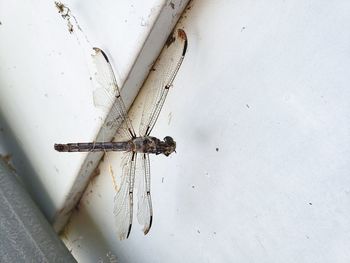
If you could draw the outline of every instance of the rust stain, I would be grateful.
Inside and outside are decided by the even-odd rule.
[[[101,172],[99,168],[98,167],[92,172],[91,177],[91,182],[93,182],[95,178],[101,174]]]
[[[191,10],[194,5],[193,1],[191,0],[190,0],[181,16],[179,20],[181,20],[185,18],[187,18],[187,13]]]
[[[185,31],[181,29],[178,29],[178,37],[179,37],[184,40],[187,40],[187,37]]]
[[[12,163],[12,156],[11,154],[7,154],[3,155],[0,154],[0,158],[4,160],[4,161],[10,169],[11,170],[15,172],[17,172],[15,168]]]
[[[7,154],[5,155],[1,155],[1,158],[8,164],[10,161],[11,163],[12,155],[11,154]]]

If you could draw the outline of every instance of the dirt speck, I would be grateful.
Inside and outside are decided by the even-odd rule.
[[[87,165],[87,169],[88,168],[93,165],[93,161],[89,161]]]
[[[100,175],[100,170],[98,167],[92,172],[91,177],[93,179],[99,175]]]

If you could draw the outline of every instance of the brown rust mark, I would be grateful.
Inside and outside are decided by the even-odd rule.
[[[14,172],[18,172],[17,171],[13,165],[12,160],[12,156],[11,154],[7,154],[3,155],[0,154],[0,158],[3,159],[6,164],[7,164],[8,168]]]
[[[191,10],[194,5],[193,1],[191,0],[190,0],[187,5],[179,20],[181,20],[185,18],[187,18],[187,13]]]
[[[99,168],[98,167],[92,172],[91,176],[91,180],[92,180],[99,175],[100,175],[101,172]]]
[[[166,42],[166,46],[167,48],[171,45],[172,45],[173,41],[174,43],[176,39],[174,32],[172,32],[169,36]],[[177,32],[177,37],[178,37],[186,41],[187,39],[187,37],[185,31],[182,29],[178,29]]]
[[[1,155],[1,157],[8,165],[10,161],[11,163],[12,155],[11,154],[7,154],[5,155]]]
[[[178,29],[178,37],[179,37],[184,40],[187,40],[187,37],[185,31],[181,29]]]

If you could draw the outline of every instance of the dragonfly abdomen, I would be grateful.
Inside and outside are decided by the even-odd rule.
[[[128,142],[94,142],[90,143],[77,143],[59,144],[55,144],[54,146],[55,150],[59,151],[60,152],[88,152],[109,151],[131,151],[132,149],[132,145]]]

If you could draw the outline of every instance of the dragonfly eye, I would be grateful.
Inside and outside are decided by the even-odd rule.
[[[168,136],[167,135],[164,139],[165,148],[164,155],[168,156],[175,151],[176,147],[176,143],[173,139],[172,137]]]
[[[174,144],[175,143],[172,137],[168,136],[167,135],[164,139],[164,141],[168,144]]]

